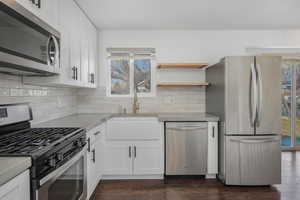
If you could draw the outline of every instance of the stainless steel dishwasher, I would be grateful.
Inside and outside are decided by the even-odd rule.
[[[207,168],[207,161],[208,129],[208,122],[167,122],[166,125],[166,175],[202,175],[206,174]]]

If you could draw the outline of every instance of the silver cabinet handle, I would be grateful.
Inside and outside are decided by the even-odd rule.
[[[212,130],[212,137],[215,138],[215,127],[213,125]]]
[[[102,132],[98,131],[94,133],[94,136],[96,136],[100,134]]]
[[[76,66],[72,67],[72,70],[73,74],[72,79],[76,80],[76,67],[74,67]]]
[[[131,154],[131,146],[129,146],[129,157],[130,159],[132,155]]]
[[[75,71],[76,73],[75,72],[76,75],[76,80],[78,80],[78,68],[77,66]]]
[[[94,148],[92,151],[92,160],[95,164],[96,158],[96,152]]]
[[[208,128],[206,127],[197,127],[193,126],[195,127],[191,126],[189,127],[187,126],[183,127],[167,127],[168,130],[176,130],[180,131],[189,130],[204,130]]]
[[[87,151],[90,152],[91,148],[91,143],[90,145],[91,141],[90,143],[90,138],[87,139],[88,144]]]
[[[137,157],[136,146],[134,146],[134,157],[136,158]]]

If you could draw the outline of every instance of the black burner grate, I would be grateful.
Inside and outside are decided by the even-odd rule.
[[[31,128],[31,129],[0,136],[0,154],[24,154],[29,155],[34,153],[54,143],[62,138],[71,134],[79,130],[81,128]]]

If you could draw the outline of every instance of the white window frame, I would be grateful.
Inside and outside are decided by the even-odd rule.
[[[108,97],[134,97],[134,60],[139,58],[142,59],[147,59],[149,58],[151,62],[151,92],[149,93],[137,93],[138,97],[155,97],[156,95],[156,67],[157,63],[155,57],[156,56],[141,56],[137,55],[137,56],[132,53],[130,53],[128,59],[129,57],[129,94],[111,94],[111,60],[113,59],[117,59],[117,57],[115,58],[110,57],[110,55],[107,56],[107,69],[108,74],[107,79],[107,85],[106,92]],[[124,58],[126,58],[125,55]]]

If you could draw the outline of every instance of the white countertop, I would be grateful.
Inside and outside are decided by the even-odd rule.
[[[112,118],[123,117],[157,117],[159,120],[164,122],[169,121],[183,121],[187,122],[194,121],[218,121],[219,119],[218,117],[205,113],[149,113],[129,114],[125,114],[102,113],[98,114],[76,114],[57,119],[42,123],[34,125],[34,127],[76,127],[85,128],[87,131],[91,129]]]
[[[0,157],[0,186],[4,184],[20,174],[30,168],[32,163],[31,162],[31,158],[29,157]]]

